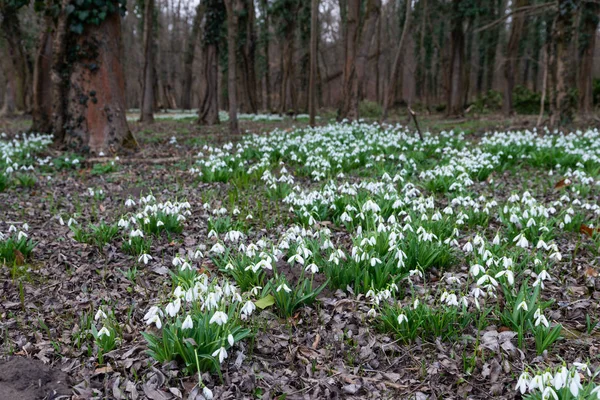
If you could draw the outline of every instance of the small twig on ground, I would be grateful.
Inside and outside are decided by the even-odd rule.
[[[408,110],[415,123],[417,131],[419,135],[421,141],[423,141],[423,136],[418,123],[417,116],[416,112],[410,107],[408,107]]]

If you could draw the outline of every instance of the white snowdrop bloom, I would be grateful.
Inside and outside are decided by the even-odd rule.
[[[528,311],[528,306],[526,302],[524,301],[522,301],[522,302],[518,304],[517,309],[517,310],[521,310],[521,309],[525,311]]]
[[[371,318],[375,318],[377,315],[376,309],[372,308],[367,312],[367,317]]]
[[[227,358],[228,354],[225,348],[223,347],[218,348],[220,349],[215,350],[212,354],[213,357],[217,357],[219,361],[219,363],[221,363]]]
[[[578,399],[579,392],[583,387],[581,383],[581,380],[580,375],[577,371],[573,371],[575,372],[570,373],[569,380],[569,390],[574,397]]]
[[[227,323],[228,321],[228,315],[225,313],[221,311],[216,311],[214,315],[212,317],[209,322],[210,324],[215,323],[220,326]]]
[[[106,314],[103,310],[100,309],[99,308],[94,317],[95,322],[96,321],[101,318],[106,319],[108,318]]]
[[[175,300],[167,305],[165,309],[166,312],[169,316],[174,317],[177,315],[181,308],[181,300],[180,298],[176,298]]]
[[[305,269],[306,271],[310,271],[313,275],[314,274],[320,271],[317,265],[313,263],[310,263]]]
[[[230,346],[233,346],[235,342],[234,339],[233,335],[231,334],[229,334],[227,338],[228,342]]]
[[[530,377],[528,373],[526,372],[522,372],[518,380],[515,390],[517,390],[523,395],[525,394],[527,390],[529,385]]]
[[[176,255],[172,260],[172,265],[176,267],[177,267],[183,264],[184,261],[183,260],[180,256]]]
[[[529,244],[529,243],[526,237],[521,233],[522,234],[517,235],[513,240],[513,242],[516,242],[516,246],[524,248],[528,248]]]
[[[110,337],[111,335],[109,330],[104,326],[98,332],[98,338],[105,336]]]
[[[125,206],[129,208],[134,206],[136,205],[135,200],[134,200],[130,198],[128,198],[125,202]]]
[[[552,384],[556,390],[558,390],[562,389],[566,385],[569,374],[569,372],[567,368],[563,365],[559,371],[554,375],[552,382]]]
[[[218,243],[214,244],[210,250],[211,253],[218,254],[222,254],[225,252],[225,248],[222,244]]]
[[[157,329],[161,329],[162,325],[159,315],[156,314],[149,318],[146,323],[148,325],[152,325],[150,324],[154,323]]]
[[[138,262],[142,262],[146,265],[147,265],[149,261],[153,259],[154,258],[150,255],[145,253],[141,255],[140,255],[138,259]]]
[[[213,400],[213,393],[208,387],[204,386],[202,393],[202,394],[206,400]]]
[[[251,315],[256,308],[255,304],[251,301],[247,301],[242,308],[241,311],[243,319]]]
[[[18,240],[20,240],[24,238],[27,238],[28,236],[25,232],[21,231],[19,231],[17,237]]]
[[[187,315],[187,316],[182,324],[182,329],[192,329],[193,327],[193,323],[192,319],[190,315]]]
[[[473,244],[472,246],[471,242],[467,242],[462,248],[463,251],[467,253],[471,253],[473,250]]]
[[[398,314],[397,321],[399,325],[400,323],[400,326],[403,322],[407,322],[408,324],[408,319],[405,314],[400,314],[399,316]]]
[[[478,264],[471,265],[470,272],[473,277],[477,277],[480,273],[486,273],[485,268]]]
[[[290,293],[292,291],[284,282],[277,287],[276,292],[280,292],[283,289],[286,293]]]

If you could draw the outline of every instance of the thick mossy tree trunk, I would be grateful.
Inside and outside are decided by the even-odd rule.
[[[81,34],[74,33],[69,25],[69,19],[64,11],[70,0],[63,0],[63,11],[59,17],[54,37],[52,77],[53,85],[53,112],[52,125],[56,140],[61,144],[80,152],[102,153],[107,154],[116,152],[122,147],[136,147],[137,145],[127,125],[126,114],[124,73],[121,62],[121,35],[120,16],[117,11],[109,13],[99,25],[87,24],[83,27]],[[76,53],[72,49],[79,49]]]

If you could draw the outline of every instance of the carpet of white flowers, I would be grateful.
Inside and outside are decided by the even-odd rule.
[[[4,290],[0,291],[0,354],[30,356],[73,373],[75,392],[84,397],[137,398],[430,398],[600,399],[599,368],[600,230],[600,133],[596,129],[565,134],[547,131],[489,132],[474,137],[455,132],[425,133],[423,139],[407,128],[353,123],[281,130],[247,136],[219,147],[209,143],[186,149],[174,137],[164,144],[183,160],[177,165],[137,164],[114,158],[87,167],[84,157],[46,152],[52,137],[36,135],[6,136],[0,144],[0,257]]]

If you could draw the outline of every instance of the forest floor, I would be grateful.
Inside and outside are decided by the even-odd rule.
[[[516,386],[524,371],[557,373],[563,363],[581,379],[582,394],[594,391],[600,358],[599,302],[600,218],[600,135],[596,130],[560,138],[516,130],[534,125],[535,117],[507,120],[500,117],[452,121],[430,116],[419,121],[426,140],[420,141],[411,123],[408,129],[330,124],[308,131],[304,121],[241,121],[241,129],[261,135],[229,138],[226,125],[211,128],[199,127],[186,118],[159,120],[153,126],[130,125],[142,147],[136,154],[91,159],[53,150],[43,138],[25,140],[18,132],[27,127],[27,119],[8,120],[0,144],[0,171],[13,167],[0,190],[0,399],[177,399],[201,399],[204,386],[218,399],[364,399],[521,399]],[[214,315],[206,297],[189,301],[175,289],[228,292],[225,278],[237,286],[241,298],[259,306],[242,321],[234,295],[217,306],[229,314],[228,332],[234,332],[235,344],[230,346],[221,338],[228,354],[217,371],[174,353],[172,362],[153,359],[143,331],[160,338],[167,329],[183,336],[185,312],[194,316],[194,326]],[[168,309],[181,298],[183,305],[170,318]],[[141,240],[130,234],[137,226],[146,234]],[[176,260],[190,263],[192,279]],[[114,343],[97,333],[106,326]],[[186,350],[202,344],[184,338]],[[575,363],[587,363],[591,374]],[[202,365],[201,382],[195,372]]]

